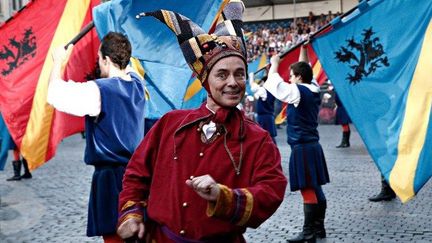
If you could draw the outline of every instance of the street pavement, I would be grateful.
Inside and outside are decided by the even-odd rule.
[[[320,139],[327,161],[331,182],[323,186],[328,202],[326,220],[327,238],[317,242],[432,242],[432,184],[430,180],[414,199],[404,205],[398,200],[375,203],[370,202],[366,199],[380,191],[380,175],[357,132],[353,129],[350,148],[342,149],[335,148],[341,137],[341,126],[325,125],[319,127]],[[85,143],[80,135],[75,135],[64,140],[58,149],[55,158],[33,172],[33,179],[10,182],[4,181],[12,175],[11,153],[4,172],[0,172],[0,243],[16,242],[104,242],[98,237],[86,238],[87,204],[93,167],[85,165],[82,159]],[[303,223],[302,200],[299,192],[292,192],[288,189],[282,204],[275,214],[257,229],[248,229],[245,235],[248,242],[283,242],[300,231]],[[283,170],[288,174],[288,160],[290,151],[286,141],[285,128],[278,130],[277,142],[282,156]]]

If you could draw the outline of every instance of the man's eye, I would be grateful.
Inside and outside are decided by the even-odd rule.
[[[239,73],[235,74],[235,77],[238,79],[244,79],[245,78],[245,74],[243,73]]]
[[[222,79],[226,79],[226,74],[222,73],[220,73],[219,75],[218,73],[218,78]]]

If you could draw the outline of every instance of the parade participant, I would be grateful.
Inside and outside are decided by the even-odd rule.
[[[319,88],[317,83],[312,80],[312,70],[310,66],[307,62],[306,48],[302,48],[299,62],[295,63],[290,66],[290,84],[286,83],[277,72],[280,60],[279,56],[276,55],[271,58],[271,64],[268,79],[263,86],[278,99],[284,102],[288,103],[287,114],[287,131],[288,143],[291,147],[291,154],[289,164],[289,171],[290,187],[291,191],[295,191],[300,190],[304,201],[304,220],[303,231],[296,237],[287,241],[291,242],[315,242],[316,237],[325,238],[326,236],[324,225],[324,221],[326,208],[326,199],[321,186],[329,182],[329,177],[323,151],[319,141],[319,136],[317,128],[318,124],[318,115],[320,100]]]
[[[118,195],[121,190],[122,180],[126,165],[144,135],[144,90],[142,82],[136,73],[128,72],[127,66],[131,55],[131,45],[127,38],[120,33],[110,32],[102,40],[98,53],[98,61],[102,78],[82,83],[78,83],[71,80],[65,82],[61,77],[61,68],[72,48],[71,44],[66,52],[61,46],[53,52],[53,68],[51,74],[47,101],[58,110],[77,116],[85,116],[86,145],[84,159],[86,163],[95,167],[91,188],[88,211],[87,236],[98,236],[102,235],[105,242],[123,242],[116,234],[116,227],[118,215]]]
[[[349,124],[352,123],[350,118],[347,112],[337,94],[336,92],[335,94],[336,110],[336,115],[335,124],[343,126],[342,127],[342,138],[341,143],[335,148],[343,148],[350,147],[350,140],[349,142],[351,131],[350,133],[350,128]]]
[[[207,100],[200,108],[192,110],[179,110],[167,113],[151,129],[137,149],[127,167],[120,196],[120,213],[118,233],[124,239],[131,237],[145,238],[149,242],[245,242],[243,235],[247,227],[257,227],[273,214],[283,200],[286,186],[286,179],[281,168],[279,151],[267,133],[255,123],[245,118],[244,114],[236,108],[245,94],[246,76],[246,57],[241,29],[241,14],[244,8],[242,2],[232,1],[224,9],[223,14],[228,20],[219,23],[213,35],[207,34],[198,26],[185,17],[173,12],[162,10],[146,14],[157,18],[168,25],[176,33],[185,58],[208,92]]]
[[[249,82],[251,87],[251,91],[253,92],[256,99],[257,99],[256,103],[256,107],[257,121],[260,126],[267,131],[268,131],[274,143],[276,144],[275,138],[277,135],[275,120],[275,108],[274,110],[275,97],[269,92],[264,88],[258,84],[254,82],[254,74],[252,71],[249,75]],[[267,77],[265,76],[260,80],[262,84],[266,81]]]

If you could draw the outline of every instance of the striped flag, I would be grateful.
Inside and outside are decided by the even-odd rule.
[[[67,115],[56,111],[46,102],[48,82],[52,65],[51,50],[58,46],[64,45],[79,33],[82,27],[92,20],[91,10],[100,0],[39,0],[30,2],[27,6],[10,20],[0,27],[0,77],[0,106],[4,119],[13,139],[28,162],[30,169],[35,169],[54,156],[57,145],[63,138],[84,129],[84,119]],[[84,81],[92,71],[97,60],[97,49],[98,43],[94,42],[96,35],[94,32],[89,34],[75,46],[70,60],[65,72],[65,78],[72,78],[76,81]]]
[[[413,198],[432,175],[432,73],[432,0],[417,0],[389,1],[377,0],[360,2],[356,11],[344,18],[336,18],[332,23],[332,31],[313,40],[312,44],[327,74],[332,81],[346,109],[357,128],[368,150],[382,174],[401,200],[405,202]]]

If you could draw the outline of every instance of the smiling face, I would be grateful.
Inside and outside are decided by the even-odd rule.
[[[246,69],[244,61],[240,58],[236,56],[229,56],[220,60],[212,67],[207,80],[210,91],[207,101],[207,104],[211,110],[215,111],[222,107],[235,107],[240,103],[245,93],[246,83]]]

